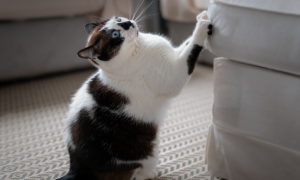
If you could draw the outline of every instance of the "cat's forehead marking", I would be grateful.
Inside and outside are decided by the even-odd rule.
[[[110,29],[114,28],[118,28],[115,26],[117,25],[117,21],[113,19],[109,20],[100,30],[101,31],[105,29],[106,28]]]

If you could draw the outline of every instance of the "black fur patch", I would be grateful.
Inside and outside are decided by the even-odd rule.
[[[196,44],[195,44],[192,49],[188,57],[187,63],[188,65],[188,73],[189,75],[192,74],[193,71],[195,67],[196,62],[201,51],[203,47]]]
[[[143,165],[136,163],[118,165],[114,163],[115,158],[124,161],[129,161],[140,160],[152,155],[157,132],[157,126],[152,123],[145,123],[125,114],[123,110],[124,105],[130,103],[127,97],[113,90],[106,86],[95,76],[89,83],[89,90],[97,104],[91,111],[83,109],[79,112],[76,120],[70,127],[73,142],[76,148],[72,150],[69,146],[70,162],[70,171],[65,177],[69,176],[76,177],[78,179],[107,179],[122,179],[121,177],[115,178],[114,177],[119,174],[124,174],[122,177],[128,176],[135,169]]]
[[[96,102],[98,107],[104,107],[112,110],[116,110],[120,109],[123,105],[130,103],[129,102],[128,98],[121,94],[102,84],[97,76],[95,76],[92,80],[89,85],[89,93],[92,94],[92,95]]]
[[[97,57],[98,59],[103,61],[107,61],[113,58],[118,52],[121,46],[125,39],[126,38],[122,37],[112,38],[112,33],[117,30],[113,29],[111,30],[105,29],[104,29],[102,35],[98,38],[100,39],[98,44],[99,44],[97,49],[95,49],[95,54],[99,54],[101,55]]]
[[[207,33],[208,35],[212,35],[213,26],[214,25],[210,24],[208,26],[209,31]]]

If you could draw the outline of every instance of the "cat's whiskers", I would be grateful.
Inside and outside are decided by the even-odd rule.
[[[146,7],[146,8],[143,9],[137,17],[136,19],[137,21],[140,17],[141,16],[145,13],[143,12],[147,12],[145,11],[150,7],[153,2],[153,1],[149,3]]]
[[[136,21],[137,23],[146,19],[152,16],[156,15],[158,14],[152,14],[152,12],[151,12],[147,14]]]
[[[136,23],[138,23],[138,22],[147,18],[150,17],[152,12],[149,13],[144,16],[143,15],[146,11],[151,5],[153,2],[153,1],[149,3],[146,7],[146,9],[145,7],[135,19],[135,16],[141,6],[144,2],[144,0],[138,5],[138,7],[135,12],[132,18]],[[137,28],[138,26],[140,30],[140,26],[137,24]]]
[[[141,6],[143,4],[144,0],[140,2],[138,6],[133,15],[132,20],[134,20],[134,18],[137,12]]]

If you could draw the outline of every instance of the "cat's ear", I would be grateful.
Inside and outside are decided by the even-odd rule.
[[[100,25],[99,23],[89,23],[85,25],[85,29],[87,33],[89,33],[96,27]]]
[[[77,53],[79,57],[86,59],[92,59],[93,57],[94,51],[94,47],[93,45],[88,47],[87,47],[81,50]]]
[[[94,53],[95,49],[94,51],[94,46],[92,46],[94,45],[90,46],[81,50],[77,53],[79,57],[86,59],[90,59],[89,60],[94,66],[98,66],[98,64],[93,58]]]

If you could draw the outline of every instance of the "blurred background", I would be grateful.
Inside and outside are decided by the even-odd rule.
[[[64,72],[92,67],[87,61],[78,57],[77,52],[85,46],[87,35],[83,28],[86,23],[104,20],[112,16],[121,16],[131,18],[136,11],[136,17],[140,14],[140,18],[141,31],[160,34],[168,37],[175,46],[179,45],[182,41],[191,35],[196,21],[196,15],[208,7],[209,0],[107,0],[53,0],[49,1],[45,0],[0,0],[0,52],[1,56],[0,77],[0,82],[6,82]],[[200,59],[205,62],[212,63],[213,55],[207,52],[203,52]]]

